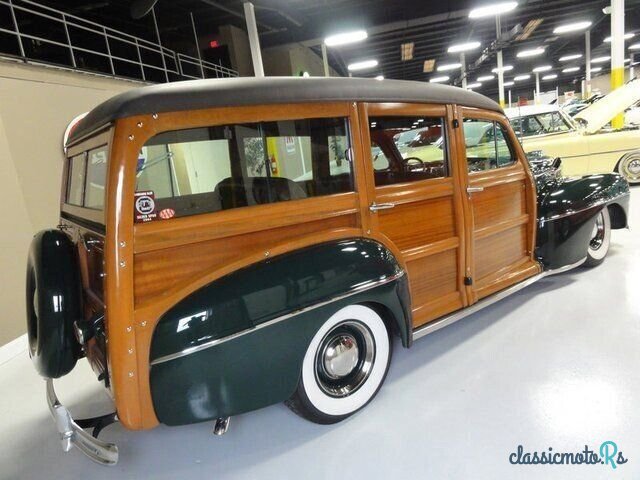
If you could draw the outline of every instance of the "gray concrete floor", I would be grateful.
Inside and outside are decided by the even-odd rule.
[[[603,265],[593,270],[581,269],[542,281],[504,301],[417,342],[410,351],[397,345],[387,381],[374,401],[361,413],[335,426],[319,426],[300,419],[281,404],[234,418],[225,437],[212,437],[210,423],[140,432],[125,431],[120,425],[111,426],[101,435],[120,446],[120,463],[112,469],[95,465],[76,451],[63,455],[46,406],[43,381],[36,375],[25,352],[0,366],[0,478],[49,478],[157,478],[161,479],[226,478],[358,478],[465,478],[484,479],[507,478],[608,478],[613,474],[621,479],[640,477],[640,249],[640,187],[632,191],[631,231],[613,231],[611,252]],[[520,444],[530,451],[579,452],[587,445],[596,450],[606,439],[615,441],[629,462],[612,471],[611,466],[554,466],[510,465],[509,456]],[[85,362],[56,384],[59,395],[77,416],[107,412],[108,402]]]

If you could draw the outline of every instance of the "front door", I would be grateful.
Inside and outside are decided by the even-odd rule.
[[[451,161],[458,154],[449,140],[452,136],[448,122],[453,109],[445,106],[404,104],[365,104],[360,106],[359,118],[368,128],[361,129],[366,176],[374,185],[368,185],[368,219],[372,233],[393,246],[406,266],[411,291],[414,328],[468,305],[464,281],[465,256],[463,194]]]
[[[466,186],[467,245],[468,244],[465,275],[468,279],[468,298],[471,303],[523,280],[539,272],[539,266],[533,257],[536,215],[536,195],[530,171],[525,165],[526,161],[521,147],[502,116],[494,113],[462,108],[457,110],[463,128],[457,130],[458,144],[466,148],[460,149],[463,155],[459,157],[460,177]]]

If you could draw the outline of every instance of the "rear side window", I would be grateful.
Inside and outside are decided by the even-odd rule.
[[[86,158],[86,153],[82,153],[69,159],[69,174],[67,196],[66,203],[77,206],[83,206],[83,201],[85,180]]]
[[[348,127],[346,118],[326,118],[228,125],[166,132],[151,138],[141,150],[138,158],[136,191],[151,195],[160,218],[168,218],[313,197],[353,191],[353,175],[349,152]]]
[[[73,157],[69,160],[69,173],[66,203],[77,206],[98,210],[104,210],[105,187],[108,150],[106,145],[88,151]]]

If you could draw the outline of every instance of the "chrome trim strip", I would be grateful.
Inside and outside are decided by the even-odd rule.
[[[149,364],[152,366],[173,360],[204,350],[272,325],[309,311],[325,306],[336,301],[342,300],[354,295],[397,280],[406,274],[403,269],[397,273],[393,275],[377,281],[372,281],[357,285],[349,292],[288,313],[252,327],[222,338],[214,339],[199,345],[187,348],[178,352],[160,357],[154,360]]]
[[[577,267],[586,261],[587,257],[585,257],[577,262],[557,269],[544,271],[521,282],[498,292],[481,300],[473,305],[457,311],[449,315],[427,324],[413,331],[412,340],[416,340],[441,329],[489,306],[515,293],[545,277],[565,272]]]
[[[622,195],[609,199],[596,202],[586,207],[582,208],[578,210],[570,210],[566,212],[548,217],[537,219],[541,226],[545,223],[583,212],[587,210],[601,206],[630,195],[630,192],[629,192]]]
[[[53,379],[47,377],[46,382],[46,393],[49,409],[59,432],[63,450],[67,453],[74,446],[96,463],[107,466],[112,466],[116,464],[118,460],[118,448],[115,444],[98,440],[83,430],[73,419],[68,409],[61,404],[56,395],[53,384]]]

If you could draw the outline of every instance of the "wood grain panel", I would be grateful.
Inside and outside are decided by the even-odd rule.
[[[513,264],[527,256],[526,238],[527,230],[526,225],[523,225],[504,231],[498,235],[494,235],[480,239],[475,241],[475,283],[480,283],[488,276],[495,276],[500,269]]]
[[[473,193],[473,204],[474,226],[475,230],[481,229],[496,223],[507,221],[519,217],[526,212],[525,193],[524,184],[520,181],[516,181],[488,188],[481,192]]]
[[[452,198],[449,197],[398,205],[394,209],[378,211],[378,219],[380,230],[395,243],[400,250],[405,250],[447,239],[456,236]]]
[[[458,278],[457,269],[457,249],[452,249],[443,252],[407,262],[409,280],[411,291],[413,305],[416,307],[433,301],[443,296],[457,291],[457,282]]]
[[[273,229],[263,232],[256,232],[215,239],[136,254],[135,259],[135,302],[137,306],[143,303],[149,303],[154,297],[180,288],[205,272],[215,269],[226,263],[235,261],[252,253],[268,251],[272,246],[298,236],[333,229],[356,226],[357,220],[355,213],[328,219],[297,224]]]

